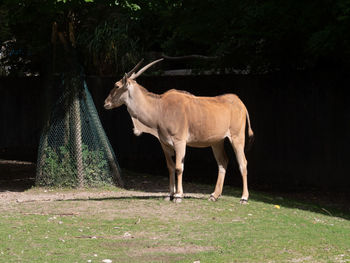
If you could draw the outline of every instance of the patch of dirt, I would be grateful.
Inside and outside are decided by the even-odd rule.
[[[291,258],[290,262],[295,263],[310,262],[312,261],[310,260],[314,259],[310,256],[306,256],[308,257],[304,257],[292,259]]]
[[[145,192],[126,190],[122,190],[118,192],[106,190],[101,190],[98,192],[93,192],[86,190],[75,190],[69,191],[59,192],[47,190],[34,191],[30,190],[25,192],[7,191],[0,191],[0,204],[3,203],[15,202],[19,203],[32,202],[42,202],[76,200],[76,201],[91,200],[95,200],[122,199],[133,198],[138,199],[163,198],[167,196],[167,192]],[[192,198],[205,199],[208,197],[204,194],[189,193],[185,194],[185,198]]]
[[[138,262],[140,261],[147,262],[156,262],[169,263],[183,261],[184,259],[184,257],[180,255],[166,254],[164,255],[156,255],[158,256],[152,255],[147,255],[146,259],[144,256],[132,256],[131,259],[133,259]],[[125,259],[125,262],[130,262],[130,255],[129,257]]]
[[[130,172],[131,171],[123,171],[123,178],[126,183],[126,189],[119,189],[118,191],[86,190],[56,191],[48,189],[40,188],[32,190],[35,182],[35,163],[18,161],[0,160],[0,206],[8,204],[10,202],[24,203],[29,202],[45,202],[65,200],[95,200],[124,199],[131,198],[142,200],[146,200],[150,198],[162,198],[166,196],[168,191],[168,176],[162,177]],[[271,202],[275,202],[275,199],[283,201],[284,198],[299,200],[303,202],[310,202],[325,207],[333,207],[343,211],[349,212],[350,193],[333,192],[331,193],[310,191],[303,193],[276,193],[272,192],[273,196]],[[215,185],[201,185],[192,183],[184,182],[185,198],[192,198],[207,199],[214,189]],[[238,199],[240,194],[240,189],[236,189],[234,194]],[[331,215],[326,208],[323,212]],[[267,193],[271,196],[271,192]]]
[[[138,254],[144,255],[150,253],[167,253],[184,254],[199,253],[199,252],[215,250],[215,248],[213,247],[206,247],[194,245],[188,245],[184,246],[170,246],[152,247],[140,249],[137,253]]]
[[[28,162],[0,160],[0,204],[7,204],[11,202],[22,203],[59,201],[68,200],[74,200],[78,201],[85,200],[98,200],[121,199],[134,198],[142,200],[146,200],[150,198],[163,198],[167,196],[168,188],[168,178],[137,174],[125,171],[123,175],[125,182],[127,182],[126,189],[116,189],[116,191],[104,190],[99,189],[95,191],[92,189],[78,189],[58,191],[52,189],[38,188],[31,189],[35,183],[35,164]],[[197,186],[194,184],[187,184],[184,186],[187,191],[184,198],[208,198],[209,192],[209,187]]]

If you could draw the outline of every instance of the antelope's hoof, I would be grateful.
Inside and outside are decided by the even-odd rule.
[[[208,201],[215,202],[219,199],[217,197],[216,199],[214,195],[210,195],[210,198],[209,196]]]
[[[240,200],[240,204],[244,205],[248,204],[248,200],[243,198],[241,199]]]
[[[173,200],[174,203],[181,203],[182,201],[182,197],[174,197]]]
[[[169,195],[164,197],[164,201],[173,201],[174,197],[173,195]]]

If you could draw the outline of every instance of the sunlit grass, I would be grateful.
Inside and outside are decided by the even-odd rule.
[[[290,200],[279,200],[265,194],[254,193],[249,205],[243,206],[239,204],[239,197],[231,196],[238,191],[227,186],[224,196],[216,203],[209,202],[203,198],[186,198],[180,205],[165,201],[160,197],[154,196],[144,197],[125,197],[63,200],[59,201],[9,203],[9,208],[1,207],[0,222],[0,262],[101,262],[105,259],[109,259],[113,262],[288,262],[350,262],[350,229],[349,214],[342,217],[331,216],[317,207]],[[29,190],[39,194],[45,191],[41,188]],[[54,189],[55,192],[65,193],[69,190]],[[78,192],[83,190],[73,190]]]

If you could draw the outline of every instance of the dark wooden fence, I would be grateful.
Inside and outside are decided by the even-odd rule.
[[[345,93],[350,81],[344,74],[324,72],[304,73],[261,75],[227,75],[167,77],[142,77],[138,82],[154,93],[161,93],[172,88],[186,90],[196,95],[209,96],[230,92],[238,95],[248,108],[255,137],[254,145],[247,154],[249,184],[254,187],[277,187],[281,189],[306,189],[315,187],[319,189],[348,189],[350,185],[349,141],[350,137],[350,104]],[[42,81],[38,78],[25,78],[23,79],[0,79],[0,158],[35,161],[41,125]],[[146,173],[168,175],[162,151],[158,141],[150,135],[133,136],[132,123],[125,106],[109,111],[103,110],[103,102],[116,79],[110,78],[87,77],[87,82],[100,115],[102,123],[114,149],[121,167]],[[210,149],[187,149],[184,180],[200,181],[214,183],[216,179],[216,163]],[[226,147],[231,159],[226,179],[227,183],[240,186],[241,182],[233,152],[228,143]]]

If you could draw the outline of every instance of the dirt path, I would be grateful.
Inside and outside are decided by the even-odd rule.
[[[144,199],[154,197],[165,197],[168,190],[168,179],[166,176],[162,177],[123,171],[123,177],[126,184],[126,189],[106,190],[97,190],[91,189],[87,190],[81,189],[57,191],[43,188],[33,188],[35,180],[35,164],[30,162],[13,161],[3,160],[0,159],[0,204],[5,205],[11,202],[23,202],[46,201],[82,199],[94,199],[132,197],[139,197]],[[277,198],[282,198],[292,199],[314,204],[325,207],[333,207],[348,213],[350,210],[349,201],[350,203],[350,193],[340,192],[315,192],[311,192],[287,193],[268,192],[267,194]],[[184,182],[185,197],[198,198],[207,199],[215,185],[205,185],[192,183]],[[235,194],[239,198],[240,189],[235,189]],[[250,195],[254,199],[254,193]]]
[[[124,181],[127,182],[126,189],[104,190],[85,189],[61,190],[59,191],[50,189],[38,188],[33,188],[35,180],[35,164],[28,162],[8,161],[0,160],[0,204],[4,205],[13,202],[55,201],[59,200],[86,199],[118,198],[127,197],[140,197],[144,198],[157,197],[166,197],[168,186],[168,178],[138,174],[130,172],[123,172]],[[184,197],[199,198],[207,198],[209,187],[197,186],[194,184],[186,184],[188,192]]]

